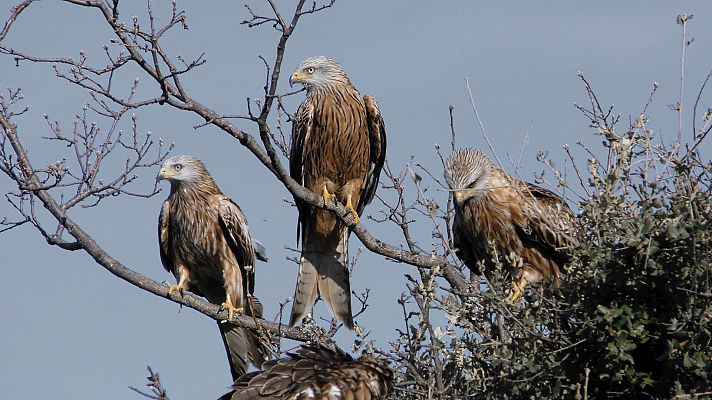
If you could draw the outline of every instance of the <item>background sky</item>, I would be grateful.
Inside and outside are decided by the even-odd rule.
[[[468,76],[482,120],[500,157],[517,159],[524,142],[522,177],[530,179],[544,167],[536,161],[537,150],[545,150],[565,170],[563,146],[579,140],[600,149],[600,141],[571,102],[586,104],[586,94],[576,72],[583,71],[604,105],[614,104],[623,122],[640,112],[655,81],[661,85],[648,114],[657,137],[670,143],[677,135],[677,114],[666,107],[676,101],[679,88],[680,27],[675,23],[678,13],[694,14],[687,35],[696,39],[687,52],[685,105],[689,111],[712,62],[712,1],[482,2],[339,1],[332,9],[302,19],[285,52],[280,91],[288,91],[288,74],[307,56],[327,55],[339,61],[361,93],[376,96],[384,116],[388,137],[388,161],[399,172],[412,155],[439,177],[442,172],[433,145],[440,142],[446,150],[450,134],[448,106],[453,105],[458,144],[483,149],[489,154],[470,107],[464,78]],[[159,372],[172,399],[217,398],[231,382],[216,324],[203,315],[128,285],[92,262],[88,254],[49,247],[35,230],[25,226],[0,235],[0,393],[9,400],[50,396],[55,399],[138,399],[126,386],[144,386],[147,364]],[[292,255],[284,246],[295,247],[296,211],[281,199],[292,197],[239,143],[214,127],[191,128],[204,121],[162,105],[137,111],[139,129],[176,144],[174,154],[192,154],[202,159],[223,191],[241,205],[250,222],[251,233],[267,247],[271,262],[257,265],[256,292],[264,304],[267,318],[276,316],[279,301],[293,294],[297,267],[285,258]],[[234,1],[181,2],[177,5],[187,12],[190,31],[174,30],[162,42],[170,54],[192,59],[205,51],[207,63],[183,78],[190,96],[224,115],[245,113],[245,99],[261,97],[265,71],[259,54],[272,63],[278,34],[267,25],[252,29],[238,23],[249,16],[242,4]],[[162,182],[163,192],[149,199],[123,197],[106,199],[98,208],[74,208],[70,214],[110,254],[134,270],[158,281],[175,279],[161,267],[157,246],[156,227],[160,205],[167,195],[168,183]],[[50,133],[42,115],[46,113],[67,130],[89,95],[55,77],[51,66],[23,62],[17,68],[12,57],[0,57],[0,87],[21,88],[30,111],[14,121],[36,167],[70,156],[66,148],[40,139]],[[33,3],[20,17],[4,44],[39,57],[75,56],[83,49],[92,63],[104,64],[102,47],[113,37],[97,11],[51,1]],[[363,253],[351,279],[353,291],[371,290],[370,307],[357,321],[385,349],[403,324],[396,300],[405,289],[404,273],[415,273],[415,269]],[[156,95],[156,86],[134,67],[116,76],[114,85],[127,93],[130,81],[141,78],[141,94]],[[397,227],[362,219],[376,236],[392,244],[402,243]],[[145,22],[144,2],[123,1],[122,21],[136,15]],[[144,171],[134,190],[151,190],[157,169]],[[431,225],[420,222],[419,243],[429,249]],[[168,21],[167,2],[154,0],[160,21]],[[287,99],[286,107],[293,112],[304,97],[303,93]],[[345,331],[338,336],[339,344],[348,349],[354,334]],[[287,18],[294,9],[293,1],[276,2]],[[16,1],[0,1],[2,22]],[[0,216],[15,217],[10,206],[0,203]],[[234,124],[256,135],[256,126],[239,121]],[[0,176],[2,193],[12,189],[12,181]],[[121,163],[121,155],[105,171],[109,177]],[[691,114],[684,119],[686,137],[691,137]],[[712,105],[712,94],[703,95],[703,109]],[[365,213],[377,215],[379,206],[375,200]],[[355,255],[361,243],[351,238],[351,256]],[[317,304],[316,315],[328,315],[325,305]],[[267,12],[267,6],[256,0],[252,8]],[[446,193],[430,191],[444,205]],[[710,155],[709,143],[702,150]]]

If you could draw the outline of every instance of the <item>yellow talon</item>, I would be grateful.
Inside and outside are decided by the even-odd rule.
[[[349,210],[350,210],[352,214],[354,219],[354,223],[356,224],[359,222],[360,218],[352,203],[352,195],[348,193],[347,200],[345,207]]]
[[[174,285],[171,284],[166,281],[167,282],[163,282],[167,287],[168,285],[168,292],[169,296],[172,292],[178,291],[182,296],[184,293],[184,287],[182,284]]]
[[[325,184],[324,187],[322,196],[323,196],[325,203],[325,204],[335,199],[336,199],[336,195],[334,194],[329,193],[327,188]]]
[[[525,285],[526,287],[526,281],[524,280],[517,283],[513,282],[512,287],[508,296],[507,295],[507,300],[511,302],[515,302],[521,300],[524,290]]]
[[[228,311],[228,320],[232,320],[235,314],[240,314],[244,312],[244,309],[240,307],[241,308],[234,307],[230,302],[226,301],[221,304],[222,308]]]

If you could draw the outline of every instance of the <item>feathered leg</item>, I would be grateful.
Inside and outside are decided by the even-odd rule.
[[[225,286],[224,286],[226,297],[225,301],[220,304],[222,308],[228,311],[228,320],[231,320],[235,314],[243,313],[246,306],[244,300],[246,295],[243,291],[243,277],[239,267],[235,265],[230,264],[223,267],[223,278],[225,282]],[[245,266],[245,268],[253,268],[250,266]]]
[[[519,275],[517,282],[513,282],[507,300],[513,302],[521,299],[525,289],[528,284],[533,283],[540,281],[543,277],[541,273],[534,268],[529,265],[525,264],[525,266],[520,270]]]
[[[327,203],[335,199],[336,199],[336,195],[334,194],[329,193],[329,192],[326,185],[324,185],[323,189],[323,193],[322,195],[324,199],[325,203]]]
[[[170,295],[173,291],[178,291],[182,296],[186,287],[189,276],[189,272],[187,268],[182,264],[178,264],[175,273],[177,281],[177,285],[173,285],[167,282],[163,282],[168,286],[168,294]]]
[[[236,307],[233,302],[231,298],[230,293],[227,293],[227,297],[226,301],[221,304],[221,308],[222,307],[228,311],[228,320],[231,320],[235,314],[239,314],[244,312],[244,308],[242,307]]]
[[[358,223],[360,218],[352,203],[352,195],[350,192],[347,196],[347,199],[345,207],[350,210],[352,214],[354,219],[354,223]]]

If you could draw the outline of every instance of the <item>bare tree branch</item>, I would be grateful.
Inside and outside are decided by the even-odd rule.
[[[157,295],[194,309],[218,321],[227,319],[228,313],[219,306],[207,302],[191,294],[168,293],[168,287],[141,275],[130,269],[104,251],[89,235],[66,214],[66,209],[54,200],[42,184],[36,173],[18,136],[16,129],[7,119],[4,115],[0,114],[0,124],[18,158],[18,163],[22,173],[26,177],[24,183],[27,187],[27,191],[40,200],[42,204],[76,241],[76,244],[60,244],[65,242],[53,243],[72,250],[80,248],[89,254],[100,265],[116,276],[140,288]],[[314,334],[297,329],[243,315],[237,315],[230,321],[238,325],[253,329],[265,329],[271,333],[292,339],[302,341],[314,340]],[[321,340],[328,344],[331,340]]]
[[[149,365],[147,368],[149,375],[146,379],[150,382],[146,384],[150,389],[150,393],[145,392],[138,389],[134,387],[129,386],[129,389],[150,399],[157,400],[169,400],[167,393],[162,384],[158,373],[153,371]],[[114,0],[116,5],[117,2],[118,4],[118,0]]]
[[[12,9],[9,17],[3,26],[2,30],[0,30],[0,43],[3,40],[9,31],[12,25],[17,19],[20,13],[22,13],[34,0],[24,0],[19,4]]]

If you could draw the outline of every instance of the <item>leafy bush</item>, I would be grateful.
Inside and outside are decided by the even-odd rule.
[[[595,109],[580,108],[589,119],[597,135],[601,135],[606,153],[602,162],[590,148],[587,165],[576,169],[586,194],[579,205],[579,222],[583,238],[566,270],[561,288],[535,287],[519,305],[503,301],[509,281],[505,274],[491,282],[480,282],[471,295],[458,296],[449,289],[440,290],[433,276],[421,271],[422,283],[412,279],[409,295],[400,302],[414,301],[419,310],[410,314],[409,332],[402,332],[396,344],[402,376],[401,398],[445,397],[487,399],[527,398],[684,398],[709,395],[712,359],[710,268],[711,258],[712,165],[697,150],[710,128],[710,112],[705,115],[703,128],[686,148],[661,144],[647,127],[648,117],[641,113],[621,135],[617,131],[618,118],[601,108],[591,88],[583,78]],[[431,310],[441,310],[447,318],[446,328],[428,326]],[[494,260],[503,271],[516,259],[499,255]]]

